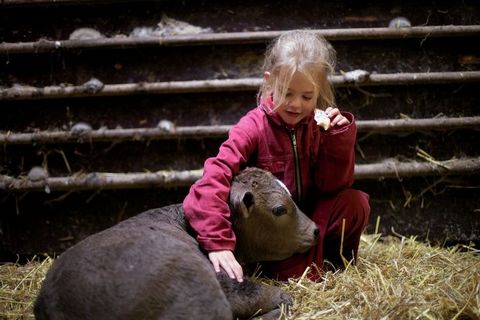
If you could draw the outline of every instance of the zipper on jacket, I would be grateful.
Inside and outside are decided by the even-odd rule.
[[[295,179],[297,195],[297,199],[300,203],[301,202],[302,198],[302,185],[300,168],[298,154],[297,148],[297,144],[295,132],[295,131],[294,127],[293,129],[289,129],[290,133],[291,142],[292,142],[294,158],[295,168]]]

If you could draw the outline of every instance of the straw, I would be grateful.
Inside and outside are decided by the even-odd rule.
[[[434,246],[418,241],[413,237],[396,237],[371,234],[362,236],[357,265],[348,264],[344,271],[329,271],[324,274],[322,282],[312,282],[306,276],[308,269],[301,277],[284,282],[279,282],[255,276],[252,280],[279,286],[294,297],[294,306],[289,310],[281,309],[282,319],[408,319],[480,319],[480,251],[472,246],[462,245],[447,248]],[[24,265],[12,263],[0,265],[0,319],[33,319],[33,303],[45,275],[53,260],[48,258],[41,262],[32,261]]]

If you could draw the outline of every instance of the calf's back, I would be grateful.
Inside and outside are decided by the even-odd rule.
[[[38,319],[182,319],[196,318],[199,314],[204,319],[228,319],[232,317],[229,304],[206,257],[199,249],[196,241],[185,231],[181,204],[148,211],[85,239],[62,254],[54,263],[48,273],[35,305],[35,314]]]

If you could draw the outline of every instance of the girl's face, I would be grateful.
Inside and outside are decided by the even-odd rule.
[[[285,123],[290,126],[294,126],[310,114],[311,114],[316,106],[316,99],[314,87],[305,75],[298,71],[294,73],[288,88],[284,103],[277,108],[276,111]]]

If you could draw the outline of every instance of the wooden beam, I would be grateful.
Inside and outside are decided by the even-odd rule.
[[[78,133],[67,131],[43,131],[32,133],[9,133],[0,134],[0,144],[25,144],[40,143],[44,144],[61,143],[84,143],[108,141],[140,141],[170,139],[197,139],[221,137],[226,137],[228,130],[232,127],[229,125],[218,126],[202,126],[178,127],[171,131],[167,131],[160,128],[144,128],[122,129],[105,129],[95,130]]]
[[[51,191],[74,191],[98,189],[128,189],[151,188],[157,187],[168,188],[187,186],[191,184],[196,180],[201,177],[202,170],[187,170],[183,171],[159,171],[151,173],[116,173],[94,172],[86,174],[80,174],[67,177],[51,177],[44,180],[34,182],[24,178],[14,178],[0,175],[0,189],[11,191],[44,191],[48,193]]]
[[[13,100],[58,99],[65,98],[115,96],[146,94],[167,94],[236,91],[257,91],[262,82],[261,78],[244,78],[240,79],[204,80],[160,82],[151,82],[116,84],[106,84],[94,94],[87,85],[71,86],[49,86],[45,87],[17,86],[0,90],[0,101]],[[480,71],[465,71],[463,72],[439,72],[415,73],[372,74],[358,81],[352,81],[344,75],[334,75],[329,78],[335,87],[407,85],[453,83],[467,83],[480,81]]]
[[[474,116],[472,117],[442,117],[419,119],[407,118],[409,119],[397,119],[375,120],[361,120],[357,121],[358,132],[380,133],[405,132],[432,131],[430,130],[439,131],[446,131],[460,129],[467,129],[480,130],[480,116]]]
[[[133,141],[142,141],[176,139],[198,139],[225,138],[232,125],[213,125],[211,126],[193,126],[173,127],[170,131],[160,128],[103,129],[80,132],[64,131],[40,131],[32,133],[16,133],[10,132],[4,133],[0,133],[0,144],[7,145],[38,144],[75,143],[108,142]],[[452,118],[444,117],[440,118],[418,119],[398,119],[376,120],[361,120],[357,121],[358,132],[377,133],[387,134],[397,132],[440,131],[446,131],[460,129],[480,130],[480,116],[474,117],[466,117]]]
[[[480,174],[480,157],[473,158],[455,159],[444,161],[438,161],[437,164],[430,162],[418,162],[413,160],[409,162],[401,162],[395,159],[387,159],[382,162],[378,163],[356,165],[355,170],[355,179],[361,180],[372,179],[399,178],[416,177],[432,176],[465,175]]]
[[[136,38],[132,37],[122,38],[109,38],[82,40],[50,40],[42,39],[34,42],[0,43],[0,54],[36,54],[44,52],[51,52],[63,50],[94,49],[106,48],[111,49],[119,49],[145,47],[172,46],[188,46],[255,43],[265,43],[287,31],[259,31],[256,32],[205,33],[188,35],[179,35],[160,37],[154,37]],[[403,28],[355,28],[333,29],[321,29],[315,30],[329,41],[364,40],[391,39],[403,39],[418,38],[422,39],[442,37],[475,37],[480,35],[480,25],[446,25],[444,26],[426,26]]]
[[[42,191],[49,193],[53,191],[70,191],[93,190],[122,189],[158,188],[188,187],[202,176],[202,169],[197,170],[169,171],[160,171],[149,173],[115,173],[95,172],[64,177],[50,177],[40,181],[31,181],[26,177],[12,177],[0,174],[0,189],[11,192]],[[394,159],[388,159],[378,163],[366,164],[359,164],[355,166],[355,179],[359,180],[435,176],[480,174],[480,157],[474,158],[456,159],[441,161],[436,164],[429,162],[400,162]]]

